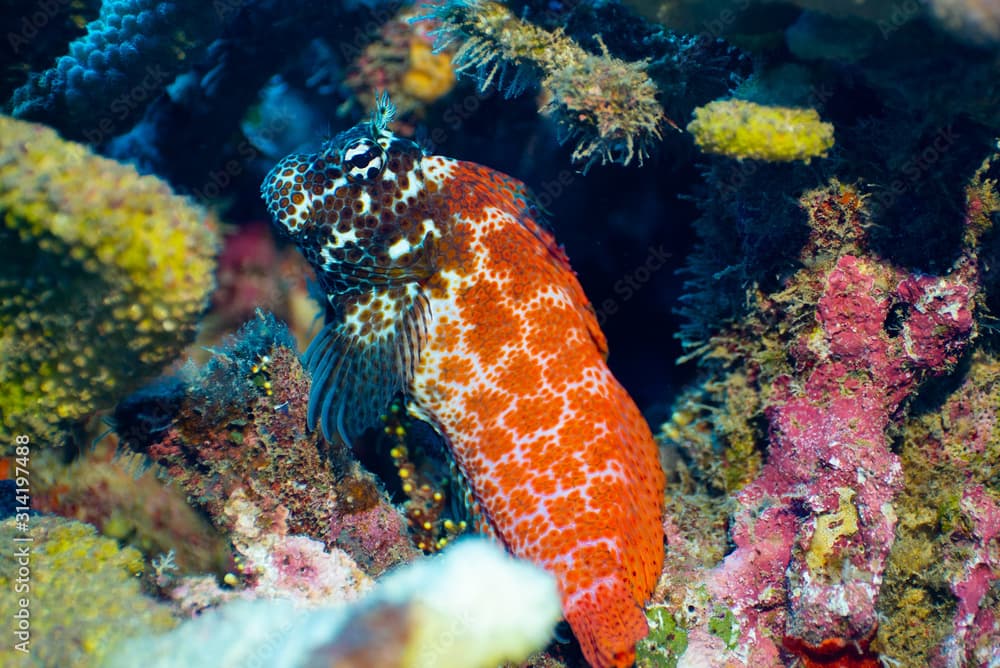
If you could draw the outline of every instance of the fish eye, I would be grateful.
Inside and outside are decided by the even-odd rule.
[[[348,180],[352,182],[359,182],[374,179],[382,172],[386,163],[384,149],[371,139],[361,138],[350,143],[344,148],[342,156],[342,165]]]

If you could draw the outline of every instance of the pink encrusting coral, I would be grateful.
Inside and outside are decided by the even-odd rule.
[[[892,452],[888,431],[901,412],[901,406],[927,375],[951,370],[974,332],[973,304],[977,293],[977,265],[970,247],[945,276],[930,276],[905,270],[872,253],[866,245],[864,198],[852,188],[835,183],[801,198],[813,232],[802,256],[805,267],[792,277],[782,296],[796,295],[804,304],[816,303],[812,320],[795,332],[789,346],[791,371],[774,378],[766,412],[770,427],[769,456],[758,477],[739,493],[732,534],[736,548],[709,577],[709,590],[742,620],[738,645],[748,649],[751,660],[774,661],[782,644],[809,665],[835,654],[847,665],[875,665],[867,647],[879,623],[875,606],[898,519],[892,501],[904,484],[899,458]]]

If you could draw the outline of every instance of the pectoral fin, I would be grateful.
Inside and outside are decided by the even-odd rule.
[[[370,427],[377,426],[379,417],[396,395],[409,389],[426,331],[428,305],[418,284],[413,282],[394,286],[379,286],[364,295],[355,295],[338,305],[336,318],[325,326],[310,345],[304,356],[304,364],[313,377],[307,418],[310,430],[318,424],[328,442],[336,432],[348,444]]]

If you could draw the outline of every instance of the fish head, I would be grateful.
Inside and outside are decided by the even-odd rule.
[[[428,157],[416,142],[394,134],[387,127],[393,113],[391,105],[382,97],[372,118],[340,133],[314,154],[292,154],[281,160],[267,176],[262,186],[262,194],[279,233],[295,242],[317,272],[322,284],[324,273],[331,280],[349,280],[352,276],[404,278],[428,274],[434,240],[440,237],[442,227],[433,214],[432,195],[439,187],[429,182],[425,169]]]

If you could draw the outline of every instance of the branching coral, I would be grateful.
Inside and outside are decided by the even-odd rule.
[[[627,62],[612,56],[601,42],[600,55],[590,53],[560,31],[551,32],[517,18],[505,5],[489,0],[451,0],[434,9],[430,15],[440,22],[441,47],[458,38],[462,43],[455,56],[457,71],[476,70],[482,89],[495,82],[516,93],[533,77],[538,77],[547,100],[540,109],[542,114],[553,118],[568,139],[575,139],[577,143],[572,158],[587,167],[596,162],[629,164],[634,160],[641,164],[651,145],[661,138],[660,125],[666,118],[656,98],[656,87],[647,75],[643,63]]]
[[[6,100],[15,89],[24,83],[29,72],[43,69],[51,65],[53,59],[65,52],[66,43],[84,34],[86,25],[99,14],[101,0],[80,0],[69,2],[53,0],[46,2],[35,0],[13,0],[0,7],[0,24],[5,26],[5,37],[0,46],[0,99]]]
[[[776,162],[803,161],[807,163],[813,158],[825,156],[834,143],[832,124],[820,122],[818,113],[812,109],[801,109],[763,105],[743,100],[731,99],[715,101],[694,110],[694,118],[687,128],[703,151],[741,159],[752,159]]]
[[[0,383],[5,389],[0,436],[17,431],[30,433],[36,438],[58,440],[62,425],[113,401],[173,359],[191,338],[213,282],[215,240],[211,218],[153,177],[140,177],[133,168],[91,154],[85,146],[64,141],[48,128],[0,117],[0,289]]]
[[[101,664],[118,642],[132,635],[170,629],[175,622],[170,609],[142,595],[136,576],[144,569],[142,556],[132,548],[120,549],[113,540],[97,536],[93,527],[82,523],[51,517],[32,517],[27,533],[21,532],[14,517],[0,523],[0,538],[11,547],[0,556],[0,607],[11,615],[22,609],[28,612],[27,633],[20,641],[27,652],[18,651],[13,640],[5,643],[0,653],[0,663],[13,666],[64,666],[68,668],[84,668]],[[28,555],[19,557],[14,546],[27,548]],[[16,543],[17,538],[30,538],[30,542]],[[30,607],[25,607],[18,599],[30,601]],[[14,590],[17,582],[29,587]]]
[[[168,86],[177,74],[189,65],[189,58],[219,32],[223,16],[212,3],[193,2],[182,0],[155,3],[142,0],[120,0],[102,3],[100,16],[87,26],[87,34],[71,43],[67,54],[58,59],[55,66],[40,75],[35,75],[13,95],[10,106],[14,116],[49,123],[72,139],[85,139],[90,143],[96,144],[128,129],[141,115],[148,103]]]

